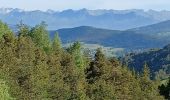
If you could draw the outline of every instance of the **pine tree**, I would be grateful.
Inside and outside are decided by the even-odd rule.
[[[58,33],[56,33],[53,40],[52,46],[53,50],[60,52],[62,48],[61,41],[59,37]]]
[[[73,61],[75,65],[74,65],[75,67],[74,68],[75,74],[74,72],[75,83],[73,84],[76,84],[74,90],[76,94],[75,94],[77,97],[78,98],[81,100],[85,100],[87,99],[86,96],[87,98],[86,94],[86,90],[85,90],[87,83],[86,85],[85,73],[85,71],[84,73],[86,67],[85,58],[83,55],[82,51],[80,50],[82,50],[81,45],[79,42],[75,42],[71,47],[66,50],[71,54],[72,58],[73,56]]]
[[[15,53],[16,47],[16,40],[13,34],[11,33],[7,33],[3,35],[1,40],[0,43],[1,47],[0,45],[0,72],[2,79],[6,80],[6,82],[8,85],[10,89],[9,90],[10,94],[14,97],[19,97],[20,91],[20,89],[17,81],[16,81],[18,77],[19,73],[18,59],[16,57],[16,51]]]
[[[30,73],[31,73],[30,77],[31,87],[30,95],[33,100],[38,100],[47,99],[48,97],[48,91],[47,93],[49,84],[48,81],[49,83],[49,72],[47,62],[47,56],[45,52],[41,49],[37,48],[39,49],[36,49],[35,54],[35,58],[34,65]]]
[[[48,67],[49,71],[49,75],[50,73],[49,79],[50,77],[49,83],[50,85],[48,91],[49,98],[53,99],[54,100],[63,100],[67,99],[66,92],[67,94],[67,89],[68,87],[64,84],[63,77],[62,69],[61,64],[61,55],[63,54],[61,54],[63,50],[62,49],[59,37],[58,38],[58,34],[56,34],[53,40],[52,47],[52,51],[48,56],[48,63],[47,61],[49,68]]]
[[[17,26],[19,30],[18,29],[18,34],[19,38],[21,36],[28,36],[28,35],[30,31],[29,27],[27,25],[23,24],[22,20]]]
[[[76,74],[75,69],[75,65],[72,59],[72,57],[69,53],[65,52],[66,53],[62,53],[62,57],[61,62],[63,77],[64,83],[65,86],[69,86],[67,88],[67,96],[66,94],[67,99],[65,100],[67,100],[77,99],[76,92],[75,94],[76,89],[75,91],[75,85],[77,84],[74,84],[76,80],[75,75],[76,77],[75,72]]]
[[[35,53],[34,53],[36,49],[35,45],[29,37],[24,35],[20,35],[18,38],[17,43],[16,55],[18,59],[18,64],[19,62],[18,66],[20,66],[19,71],[20,74],[19,75],[17,80],[18,84],[20,87],[21,91],[20,98],[17,99],[21,99],[28,100],[30,99],[30,95],[29,91],[30,93],[32,86],[31,88],[31,84],[32,84],[30,80],[31,80],[31,76],[30,76],[34,66],[35,57]]]
[[[44,23],[46,22],[42,22],[41,24],[37,25],[31,29],[31,30],[28,35],[29,35],[37,46],[43,49],[47,52],[51,51],[50,50],[50,45],[49,34],[47,30],[46,31],[46,26],[48,26]]]
[[[140,85],[142,92],[142,97],[147,100],[154,100],[152,99],[157,100],[161,100],[164,98],[160,96],[157,88],[157,85],[155,85],[154,81],[150,80],[150,73],[148,65],[147,66],[146,61],[143,68],[143,72],[142,76],[140,80]]]
[[[123,100],[163,100],[163,97],[159,95],[157,87],[158,82],[150,79],[150,73],[148,65],[145,63],[142,75],[136,73],[134,70],[132,71],[126,66],[121,65],[118,60],[114,58],[110,59],[106,58],[101,49],[97,49],[94,59],[87,59],[91,62],[86,61],[87,57],[83,55],[81,44],[77,41],[66,50],[62,49],[62,47],[57,32],[52,42],[50,42],[46,28],[45,24],[43,23],[34,27],[30,31],[29,27],[22,23],[18,25],[19,30],[18,33],[19,35],[15,37],[11,30],[10,30],[6,24],[0,22],[0,80],[0,98],[6,100],[10,100],[14,98],[18,100],[116,100],[114,99]],[[170,82],[166,85],[159,86],[160,94],[165,96],[169,100]]]
[[[7,24],[4,24],[1,20],[0,23],[0,39],[2,39],[3,35],[8,34],[12,34],[12,32],[9,28]]]
[[[85,67],[85,64],[83,56],[81,49],[82,49],[80,42],[76,42],[74,43],[73,44],[69,49],[68,47],[68,51],[74,58],[76,66],[81,69],[86,69],[82,67]]]
[[[86,72],[88,83],[89,81],[88,89],[88,93],[87,93],[90,99],[95,100],[103,100],[108,99],[106,100],[111,100],[115,99],[114,93],[114,89],[113,89],[111,81],[108,80],[111,78],[112,66],[111,67],[108,61],[107,63],[107,60],[103,53],[102,53],[101,49],[97,49],[97,51],[94,58],[95,58],[93,62],[91,62],[90,66],[87,70],[87,74]]]

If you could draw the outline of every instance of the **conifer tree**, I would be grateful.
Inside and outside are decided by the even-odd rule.
[[[63,77],[62,69],[61,65],[61,61],[62,49],[59,37],[58,38],[58,34],[55,34],[55,36],[53,40],[52,47],[52,51],[48,56],[48,63],[47,61],[49,68],[48,67],[49,71],[49,75],[50,73],[49,78],[50,78],[49,80],[49,84],[50,84],[48,89],[48,93],[49,97],[50,98],[54,100],[63,100],[67,99],[67,96],[66,95],[68,87],[64,84]]]
[[[47,30],[46,31],[46,26],[48,26],[44,23],[46,22],[41,22],[41,24],[37,25],[31,29],[31,30],[28,35],[29,35],[37,46],[43,49],[47,52],[51,51],[50,50],[50,45],[49,34]]]
[[[19,62],[16,56],[16,40],[13,34],[11,33],[7,33],[3,35],[3,37],[0,42],[1,47],[0,48],[0,67],[1,65],[0,72],[1,76],[3,76],[2,80],[3,79],[5,79],[7,84],[8,84],[9,88],[10,88],[9,91],[12,96],[16,98],[19,98],[20,96],[21,91],[17,80],[20,74],[19,71],[19,65],[18,67]]]
[[[157,100],[161,100],[164,98],[160,96],[157,88],[157,84],[156,86],[152,80],[150,80],[150,73],[148,65],[147,66],[146,61],[143,68],[143,73],[140,80],[140,85],[142,92],[142,97],[145,99],[151,100],[155,99]]]
[[[88,88],[88,93],[87,93],[90,98],[90,99],[95,100],[105,100],[105,99],[109,100],[113,100],[115,99],[114,92],[112,85],[112,84],[109,80],[109,79],[111,76],[112,67],[109,65],[104,55],[101,50],[102,49],[97,49],[96,53],[94,58],[95,58],[93,62],[91,62],[90,66],[87,70],[87,79],[89,83]]]
[[[52,46],[53,50],[60,52],[62,48],[61,41],[59,37],[58,33],[56,33],[53,40]]]
[[[64,83],[65,86],[69,86],[67,88],[67,95],[64,95],[68,98],[66,100],[78,99],[77,98],[77,96],[75,92],[76,91],[75,88],[76,83],[75,85],[76,80],[75,75],[76,77],[75,72],[76,74],[75,69],[75,65],[72,59],[72,56],[68,53],[66,52],[62,54],[61,64],[62,68],[63,77]]]
[[[74,43],[73,44],[69,49],[68,47],[68,51],[74,58],[76,66],[81,69],[86,69],[82,67],[85,67],[85,64],[83,56],[81,49],[82,49],[80,42],[76,42]]]
[[[73,56],[73,62],[75,63],[74,67],[75,65],[74,70],[75,71],[74,76],[75,80],[76,78],[75,83],[76,85],[74,90],[77,91],[76,94],[78,98],[82,100],[86,100],[87,99],[86,92],[85,88],[87,84],[86,85],[85,72],[86,65],[85,62],[84,57],[81,50],[81,44],[79,42],[75,42],[71,47],[66,50],[71,54],[72,58]]]
[[[30,86],[31,84],[30,95],[31,99],[35,100],[39,100],[48,99],[48,92],[49,82],[48,84],[49,80],[49,72],[47,62],[47,56],[45,52],[46,51],[42,51],[44,50],[38,48],[38,49],[35,50],[35,58],[34,65],[30,73],[30,84],[31,82]]]
[[[18,28],[18,34],[19,38],[21,36],[28,36],[28,35],[30,31],[29,27],[26,25],[21,21],[17,26]]]
[[[18,100],[163,100],[163,97],[159,95],[159,92],[157,88],[157,82],[150,79],[150,73],[148,65],[145,63],[142,75],[136,74],[135,70],[131,71],[127,66],[122,66],[116,58],[109,59],[103,54],[101,49],[97,49],[96,53],[93,59],[89,59],[90,63],[86,60],[86,56],[83,55],[81,44],[77,41],[66,50],[62,49],[61,43],[57,32],[52,42],[50,40],[46,29],[46,25],[43,23],[34,27],[30,31],[29,27],[22,23],[18,25],[19,27],[18,36],[15,36],[5,23],[0,22],[0,80],[0,99],[9,100],[14,98]],[[170,81],[167,85],[163,85],[159,88],[161,94],[165,96],[166,99],[169,99],[169,93]]]
[[[19,75],[17,80],[21,90],[20,98],[17,99],[21,99],[28,100],[30,99],[30,95],[29,91],[30,93],[32,86],[31,88],[31,84],[32,84],[30,80],[31,80],[31,76],[30,76],[32,71],[34,67],[35,55],[35,53],[34,53],[36,49],[35,45],[31,39],[30,37],[24,35],[20,35],[18,38],[17,42],[16,57],[18,58],[18,62],[19,70],[20,75]]]
[[[0,39],[4,36],[2,35],[8,34],[12,34],[12,32],[8,26],[9,25],[5,24],[1,21],[0,22]]]

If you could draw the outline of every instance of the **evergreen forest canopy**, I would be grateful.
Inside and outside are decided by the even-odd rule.
[[[46,29],[46,24],[42,22],[42,23],[31,28],[21,22],[18,26],[18,36],[15,36],[8,26],[2,22],[0,22],[0,94],[1,100],[161,100],[168,99],[167,92],[168,94],[169,85],[163,85],[158,88],[160,84],[160,80],[151,80],[149,68],[147,64],[143,64],[143,70],[141,74],[139,74],[133,70],[128,69],[128,67],[122,64],[115,58],[106,58],[101,49],[97,49],[94,57],[92,60],[88,55],[88,53],[81,52],[81,44],[78,42],[73,43],[69,48],[63,49],[60,40],[56,32],[54,39],[50,41],[48,32]]]

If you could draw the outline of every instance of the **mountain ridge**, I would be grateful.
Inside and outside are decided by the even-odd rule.
[[[140,72],[144,69],[142,69],[144,64],[145,64],[146,62],[149,67],[151,72],[155,77],[155,75],[160,78],[163,79],[168,78],[170,74],[170,53],[169,55],[170,49],[170,44],[167,45],[160,49],[154,49],[140,53],[131,53],[125,56],[122,61],[126,64],[131,68],[133,69],[133,68],[138,71]],[[157,73],[154,73],[155,72]]]
[[[53,37],[55,32],[58,32],[61,39],[64,43],[78,41],[89,43],[93,43],[99,44],[105,46],[109,46],[119,48],[125,48],[134,50],[135,49],[141,49],[156,48],[160,48],[165,45],[169,44],[170,42],[169,38],[170,38],[170,20],[147,26],[143,28],[143,27],[138,28],[138,30],[134,29],[131,29],[123,31],[118,30],[114,30],[99,28],[88,26],[83,26],[71,28],[65,28],[57,30],[51,31],[50,30],[50,35],[51,39]],[[148,30],[144,29],[148,27],[149,27]]]
[[[8,8],[0,8],[0,19],[4,22],[14,25],[19,23],[21,20],[26,24],[30,26],[33,26],[41,22],[41,21],[45,21],[48,25],[48,29],[53,30],[63,28],[68,28],[82,26],[90,26],[115,30],[124,30],[142,26],[150,25],[156,23],[167,20],[170,20],[170,11],[157,11],[151,10],[145,11],[140,9],[124,10],[107,10],[103,9],[95,10],[82,9],[78,10],[73,10],[71,9],[60,11],[49,10],[45,11],[36,10],[30,11],[26,11],[21,9],[15,8],[16,9]]]

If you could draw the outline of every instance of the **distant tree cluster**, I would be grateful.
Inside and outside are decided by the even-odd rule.
[[[76,42],[66,49],[63,49],[58,34],[51,40],[49,37],[49,33],[46,29],[46,25],[43,23],[32,28],[30,28],[22,23],[18,25],[18,34],[17,36],[10,30],[6,24],[0,22],[0,96],[1,100],[164,100],[163,96],[160,96],[158,88],[159,82],[155,80],[150,80],[150,72],[146,63],[144,66],[142,74],[139,74],[134,71],[129,70],[128,67],[121,64],[119,62],[116,58],[106,58],[101,49],[97,49],[94,58],[90,59],[81,50],[81,44],[78,42]]]

